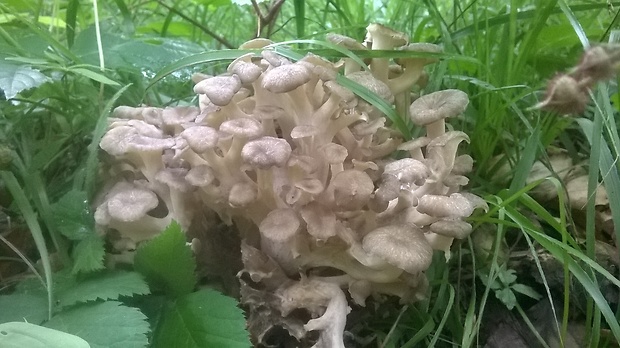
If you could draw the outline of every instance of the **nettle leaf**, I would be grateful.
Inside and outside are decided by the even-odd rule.
[[[77,190],[71,190],[61,197],[58,201],[51,205],[54,221],[58,229],[63,235],[72,240],[83,240],[94,233],[94,219],[91,213],[86,192]]]
[[[105,247],[104,242],[102,237],[92,233],[91,235],[80,241],[75,246],[72,253],[74,262],[72,272],[75,274],[84,272],[85,273],[100,270],[105,268],[104,263]]]
[[[146,316],[137,309],[125,306],[115,301],[105,301],[107,302],[89,303],[61,312],[53,317],[43,326],[79,336],[88,342],[92,348],[139,348],[148,346],[147,334],[149,330]]]
[[[39,71],[25,65],[19,65],[11,64],[0,59],[0,90],[3,91],[6,99],[12,99],[19,93],[25,90],[39,86],[46,82],[50,81],[50,79]]]
[[[41,324],[48,316],[48,302],[46,293],[37,291],[32,293],[16,293],[8,295],[0,296],[0,323],[3,323],[15,321],[26,321],[35,324]]]
[[[506,289],[496,290],[495,293],[496,297],[510,310],[511,310],[515,307],[516,303],[516,298],[512,290],[508,288],[504,288]]]
[[[138,272],[118,271],[107,271],[84,278],[68,277],[64,283],[59,285],[59,289],[56,296],[57,303],[59,307],[65,307],[84,302],[99,300],[113,300],[117,299],[121,296],[145,295],[150,293],[148,286],[142,276]]]
[[[213,290],[202,290],[197,292],[189,294],[169,303],[160,320],[158,328],[153,339],[153,348],[162,347],[191,348],[210,347],[245,348],[251,346],[249,335],[245,329],[246,324],[243,312],[237,306],[237,302],[232,298],[223,295]]]
[[[89,348],[90,346],[85,340],[77,336],[66,333],[56,330],[25,322],[12,322],[8,323],[0,324],[0,346],[4,348],[21,348],[25,347],[32,348]]]
[[[149,241],[142,244],[137,251],[134,260],[134,268],[145,276],[147,280],[150,284],[163,289],[166,294],[174,297],[178,297],[192,292],[196,283],[194,272],[196,265],[190,249],[186,244],[185,236],[177,222],[172,222],[160,235]]]

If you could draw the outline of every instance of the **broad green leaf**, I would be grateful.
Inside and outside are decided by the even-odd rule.
[[[117,299],[121,296],[144,295],[149,294],[149,288],[142,276],[136,272],[118,271],[107,271],[83,278],[69,277],[63,283],[58,285],[58,292],[56,298],[58,306],[63,307],[70,306],[79,303],[98,300],[113,300]]]
[[[160,323],[153,339],[153,348],[166,348],[170,347],[183,348],[220,347],[234,348],[251,347],[249,336],[245,329],[246,324],[242,311],[237,307],[237,303],[234,299],[225,296],[213,290],[203,290],[189,294],[170,303],[163,313]]]
[[[0,91],[3,91],[6,99],[12,99],[19,93],[25,90],[40,86],[44,83],[49,81],[49,78],[37,70],[33,69],[29,66],[9,64],[0,60]]]
[[[56,330],[25,322],[11,322],[0,324],[0,347],[7,348],[87,348],[91,347],[85,340],[77,336]]]
[[[88,202],[87,195],[85,191],[72,190],[67,193],[51,206],[54,221],[58,230],[65,236],[72,240],[82,240],[88,237],[94,233],[94,219],[90,211],[90,206]]]
[[[40,282],[36,280],[37,284],[41,287],[41,290],[33,293],[16,293],[8,295],[0,296],[0,323],[4,323],[14,321],[26,321],[35,324],[39,324],[48,318],[47,296]]]
[[[178,297],[192,292],[196,283],[194,272],[196,265],[190,249],[186,244],[185,236],[180,227],[175,221],[157,237],[141,245],[137,250],[134,261],[134,266],[136,270],[144,275],[151,285],[162,288],[166,294],[174,297]]]
[[[101,236],[92,233],[91,235],[80,241],[74,247],[72,254],[74,262],[72,272],[75,273],[96,271],[104,268],[104,263],[103,263],[105,252],[105,247],[104,242]]]
[[[92,348],[142,348],[148,345],[147,333],[149,332],[149,326],[144,315],[137,309],[125,306],[115,300],[97,303],[88,303],[60,313],[54,316],[50,321],[46,322],[44,326],[77,335],[87,341]]]

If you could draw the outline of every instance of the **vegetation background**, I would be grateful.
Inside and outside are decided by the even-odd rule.
[[[322,40],[330,31],[363,40],[367,24],[376,21],[409,34],[412,42],[432,42],[444,46],[443,58],[431,71],[426,93],[445,88],[458,88],[468,93],[471,100],[467,114],[450,125],[469,134],[471,142],[467,149],[476,162],[469,189],[487,200],[492,209],[486,214],[472,218],[476,233],[455,248],[449,262],[439,254],[428,273],[431,289],[428,300],[404,307],[389,303],[348,324],[359,346],[403,347],[486,346],[617,346],[620,339],[620,319],[617,241],[620,233],[620,195],[617,79],[599,83],[591,92],[592,101],[583,113],[567,117],[531,108],[540,101],[549,78],[576,65],[585,48],[598,43],[616,44],[620,3],[602,1],[378,0],[275,0],[257,3],[238,0],[117,0],[111,1],[49,0],[3,0],[0,4],[0,284],[0,343],[4,339],[50,338],[51,332],[16,328],[5,323],[25,321],[80,336],[94,347],[160,347],[249,346],[243,318],[234,301],[206,288],[196,291],[195,266],[175,225],[142,251],[134,271],[105,270],[104,241],[95,231],[89,203],[99,189],[97,140],[102,136],[110,110],[117,105],[194,105],[190,76],[194,71],[219,72],[226,66],[238,45],[258,35],[275,41]],[[551,157],[561,153],[588,176],[581,186],[569,193],[563,174],[552,171]],[[310,50],[336,59],[339,54],[314,41],[290,43],[300,53]],[[609,201],[599,204],[594,198],[599,187],[606,189]],[[587,200],[579,208],[569,203],[578,190]],[[215,303],[215,308],[194,309],[200,303]],[[540,190],[554,192],[549,200],[540,198]],[[213,322],[213,312],[229,319]],[[226,331],[227,344],[216,341]],[[207,338],[197,337],[200,330],[208,332]],[[177,279],[174,270],[186,270]]]

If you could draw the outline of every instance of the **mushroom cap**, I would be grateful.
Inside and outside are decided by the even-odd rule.
[[[367,50],[367,47],[355,39],[348,36],[343,35],[335,33],[328,33],[326,36],[326,40],[336,45],[341,46],[350,50]]]
[[[481,199],[474,195],[467,195],[464,193],[454,193],[449,196],[427,194],[419,198],[417,208],[416,208],[418,212],[438,218],[460,218],[469,217],[477,207],[482,207],[487,204]]]
[[[437,45],[429,43],[412,43],[408,45],[401,47],[400,50],[413,52],[426,53],[440,53],[443,51],[441,47]],[[397,64],[404,65],[408,61],[416,61],[420,62],[425,65],[433,63],[438,61],[438,58],[434,57],[408,57],[406,58],[401,58],[397,59]]]
[[[315,136],[321,134],[321,133],[320,129],[312,125],[299,125],[297,126],[296,126],[291,130],[290,135],[292,139],[297,139]]]
[[[262,87],[273,93],[284,93],[289,92],[306,83],[310,80],[310,75],[308,70],[303,64],[289,64],[285,65],[281,65],[269,70],[263,74]]]
[[[283,65],[287,65],[291,64],[290,60],[278,54],[272,50],[262,50],[261,54],[264,60],[265,61],[271,65],[271,67],[278,67]]]
[[[179,106],[175,107],[166,107],[162,112],[162,119],[164,124],[169,125],[176,125],[183,124],[195,121],[196,117],[199,115],[200,111],[197,107],[188,107]]]
[[[306,229],[308,233],[318,240],[326,240],[331,237],[336,235],[336,229],[337,223],[335,214],[316,201],[313,201],[301,208],[300,213],[302,218],[306,224]]]
[[[219,131],[229,134],[233,136],[237,136],[244,137],[248,139],[252,139],[257,137],[261,135],[263,130],[260,122],[252,118],[245,117],[225,121],[219,126]]]
[[[242,84],[249,84],[255,81],[263,72],[260,66],[256,65],[250,60],[254,57],[254,53],[249,53],[239,57],[232,62],[228,67],[227,71],[238,76]]]
[[[189,171],[184,168],[164,168],[158,172],[155,176],[155,180],[170,187],[172,189],[182,192],[189,192],[193,187],[186,181],[185,177]]]
[[[419,137],[403,143],[402,143],[396,148],[399,150],[408,151],[418,149],[428,145],[432,139],[431,139],[427,137]]]
[[[320,151],[323,153],[324,157],[328,164],[334,164],[343,163],[348,156],[348,152],[347,148],[341,145],[334,143],[329,143],[320,147]]]
[[[374,185],[371,178],[364,172],[350,169],[339,172],[331,179],[328,190],[333,191],[335,205],[339,208],[349,211],[361,209],[369,200],[371,195],[374,190]]]
[[[290,144],[285,139],[266,136],[250,141],[243,146],[241,153],[244,162],[260,169],[268,169],[274,166],[281,167],[287,163],[292,151]]]
[[[207,165],[199,165],[190,169],[185,177],[185,178],[189,184],[200,187],[209,185],[214,181],[215,177],[212,168]]]
[[[390,103],[394,100],[394,96],[391,91],[387,84],[378,79],[373,76],[371,72],[367,71],[358,71],[346,75],[346,79],[347,78],[365,87],[383,99]]]
[[[157,195],[150,190],[127,183],[121,182],[114,186],[112,190],[114,193],[107,201],[107,208],[109,216],[119,221],[129,222],[138,220],[147,214],[151,210],[157,207],[159,201]]]
[[[396,31],[383,25],[376,23],[372,23],[366,28],[367,32],[370,37],[369,41],[373,43],[373,49],[390,49],[401,46],[405,45],[409,40],[408,36],[404,33]],[[385,42],[383,45],[385,47],[375,47],[378,40]]]
[[[428,167],[423,163],[421,161],[410,158],[404,158],[388,163],[384,168],[384,174],[394,175],[401,183],[413,183],[420,186],[422,180],[423,182],[430,174]]]
[[[450,237],[458,239],[463,239],[467,237],[472,231],[472,226],[468,223],[464,221],[460,220],[440,220],[435,222],[430,225],[430,231],[443,236]]]
[[[215,76],[201,81],[196,84],[193,89],[196,94],[205,94],[213,104],[220,106],[224,106],[229,104],[234,96],[240,89],[242,84],[238,75],[221,75],[219,76]]]
[[[291,241],[297,234],[300,228],[301,223],[297,215],[293,209],[287,208],[279,208],[273,210],[263,219],[259,225],[259,229],[261,236],[261,244],[268,242],[286,243]]]
[[[258,49],[263,48],[274,43],[273,41],[265,38],[255,38],[245,42],[239,46],[239,49],[245,50],[246,49]]]
[[[439,120],[450,117],[454,117],[464,112],[469,102],[467,94],[462,91],[454,89],[449,89],[431,93],[420,97],[410,104],[410,117],[414,124],[420,126],[424,126]]]
[[[217,145],[219,136],[217,130],[207,126],[195,126],[186,129],[181,132],[180,136],[187,141],[188,145],[196,152],[201,153],[209,149],[213,148]]]
[[[175,140],[171,138],[158,138],[141,135],[135,127],[129,126],[118,126],[109,130],[102,138],[100,142],[100,147],[109,154],[115,156],[120,156],[129,152],[152,151],[163,151],[164,149],[171,148],[175,145]]]
[[[236,208],[245,206],[255,201],[258,194],[257,189],[255,184],[247,182],[241,182],[233,185],[230,190],[228,198],[228,201],[231,206]]]
[[[399,268],[411,274],[416,274],[426,270],[430,266],[432,259],[433,251],[430,245],[424,236],[423,231],[418,228],[406,225],[388,225],[376,229],[368,233],[362,240],[362,249],[373,256],[378,257]]]

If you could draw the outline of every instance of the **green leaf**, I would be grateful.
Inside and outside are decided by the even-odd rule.
[[[543,297],[531,287],[523,284],[513,284],[511,287],[512,290],[527,296],[534,299],[539,300]]]
[[[121,85],[117,82],[105,76],[100,73],[96,72],[83,68],[71,68],[70,71],[78,75],[81,75],[88,78],[93,80],[104,84],[116,86],[120,86]]]
[[[25,322],[11,322],[9,323],[0,324],[0,346],[4,348],[22,348],[26,347],[31,348],[89,348],[90,346],[87,342],[80,337],[56,330]]]
[[[137,309],[125,306],[115,301],[108,301],[99,303],[88,303],[60,313],[56,315],[49,321],[44,326],[76,335],[84,339],[94,348],[139,348],[148,346],[148,340],[146,335],[150,330],[145,316]]]
[[[11,64],[0,60],[0,90],[3,91],[6,99],[12,99],[19,93],[25,90],[39,86],[48,81],[50,79],[39,71],[28,66]]]
[[[232,348],[251,347],[249,336],[245,329],[246,323],[242,312],[237,306],[236,301],[213,290],[202,290],[177,299],[170,303],[163,314],[153,340],[153,347],[199,348],[204,347],[223,347]]]
[[[82,240],[90,236],[94,233],[94,219],[91,213],[86,192],[75,190],[67,192],[67,193],[51,206],[54,221],[58,229],[63,235],[72,240]]]
[[[91,235],[80,241],[75,246],[72,253],[74,262],[72,270],[73,274],[84,272],[90,272],[103,269],[104,265],[103,260],[104,260],[105,250],[104,242],[101,236],[92,233]]]
[[[39,324],[48,318],[47,300],[47,296],[39,281],[36,280],[37,284],[41,287],[42,291],[33,293],[16,293],[4,296],[0,296],[0,323],[4,323],[14,321],[25,321],[36,324]]]
[[[107,271],[84,278],[68,277],[64,283],[58,285],[59,290],[56,297],[57,303],[60,307],[64,307],[89,301],[102,300],[113,300],[117,299],[121,296],[145,295],[150,293],[148,286],[142,276],[136,272],[118,271]]]
[[[173,222],[157,237],[141,245],[137,250],[134,261],[134,266],[136,270],[144,275],[151,285],[162,288],[166,294],[174,297],[178,297],[192,292],[196,283],[194,272],[196,265],[190,249],[186,244],[185,236],[177,222]]]
[[[511,310],[515,307],[516,303],[516,298],[512,290],[507,288],[506,289],[496,290],[495,293],[496,297],[510,310]]]

